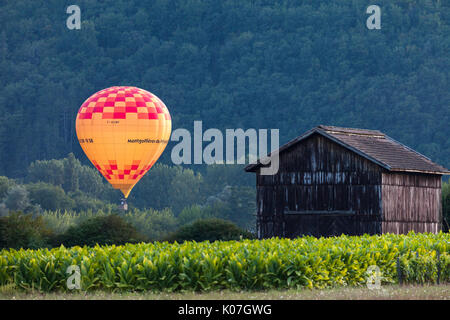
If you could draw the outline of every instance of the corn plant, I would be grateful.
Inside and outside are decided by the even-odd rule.
[[[405,235],[386,234],[382,235],[345,236],[326,238],[305,237],[294,239],[278,239],[230,241],[169,243],[163,242],[87,247],[81,247],[28,250],[0,250],[0,286],[11,286],[25,290],[38,290],[46,292],[57,290],[67,291],[67,267],[75,265],[81,269],[81,290],[144,291],[169,291],[188,290],[203,291],[227,289],[240,290],[252,290],[294,288],[322,288],[365,285],[367,279],[366,270],[374,264],[382,271],[382,284],[398,283],[398,267],[405,283],[435,283],[439,272],[441,284],[450,281],[450,264],[449,243],[450,237],[448,233],[430,234],[411,234]]]

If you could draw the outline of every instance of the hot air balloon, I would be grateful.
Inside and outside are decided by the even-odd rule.
[[[136,87],[122,86],[117,86],[104,89],[92,95],[81,106],[76,117],[76,130],[78,139],[82,148],[92,163],[115,189],[120,189],[126,199],[135,185],[157,161],[167,145],[171,132],[171,117],[165,104],[155,95],[145,90]]]

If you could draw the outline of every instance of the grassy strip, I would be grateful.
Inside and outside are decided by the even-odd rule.
[[[182,292],[170,293],[164,292],[158,293],[140,292],[114,293],[102,291],[84,292],[64,292],[44,293],[36,291],[34,292],[26,292],[12,288],[6,289],[0,292],[0,300],[241,300],[350,300],[450,300],[450,284],[444,285],[404,286],[393,285],[383,286],[379,289],[374,290],[370,290],[364,287],[351,287],[324,289],[278,290],[256,291],[233,291],[227,290],[202,293],[196,292]]]

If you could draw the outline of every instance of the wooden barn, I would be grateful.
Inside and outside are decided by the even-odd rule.
[[[272,154],[279,153],[279,171],[273,175],[264,175],[260,173],[262,165],[259,161],[246,167],[246,172],[256,172],[257,198],[257,230],[259,239],[275,236],[292,238],[301,235],[330,236],[344,234],[353,235],[391,233],[406,233],[412,230],[416,232],[438,232],[442,228],[441,183],[442,175],[450,174],[448,170],[419,153],[396,141],[379,131],[373,130],[342,128],[321,125],[312,129],[281,147]]]

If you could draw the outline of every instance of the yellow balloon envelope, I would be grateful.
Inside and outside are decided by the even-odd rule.
[[[171,133],[171,119],[168,109],[161,100],[150,92],[134,87],[122,86],[108,88],[95,93],[84,102],[80,108],[76,120],[76,131],[81,146],[87,156],[93,164],[114,188],[120,189],[126,198],[134,186],[156,162],[166,147]]]

